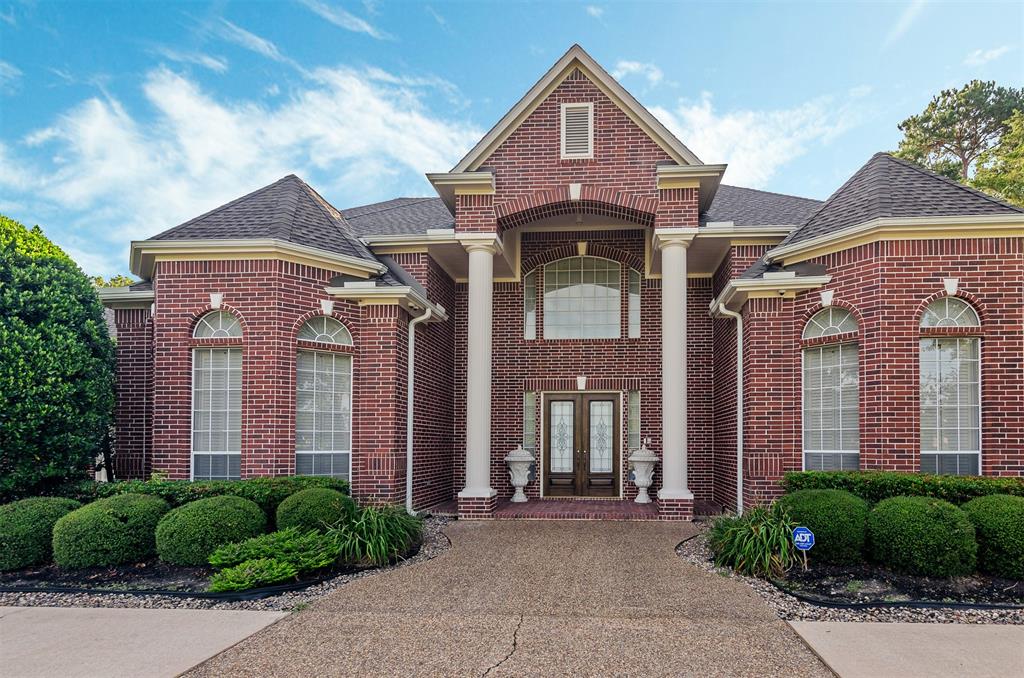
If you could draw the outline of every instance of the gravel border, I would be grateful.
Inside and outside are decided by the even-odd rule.
[[[789,621],[872,622],[959,623],[984,624],[1024,624],[1024,610],[937,608],[883,607],[867,609],[845,609],[820,606],[805,602],[785,593],[767,581],[740,575],[728,568],[719,568],[714,565],[710,549],[707,545],[705,537],[707,526],[701,526],[701,533],[677,546],[676,552],[681,559],[707,572],[741,581],[755,591],[782,620]]]
[[[136,595],[116,593],[0,593],[0,606],[42,607],[92,607],[115,608],[246,610],[269,611],[296,611],[354,580],[379,574],[429,560],[451,548],[451,543],[443,532],[444,527],[451,522],[451,518],[435,516],[426,518],[423,525],[423,544],[416,555],[388,567],[364,570],[339,576],[307,588],[257,600],[230,601],[151,595]]]

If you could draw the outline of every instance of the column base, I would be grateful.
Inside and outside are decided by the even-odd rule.
[[[659,498],[657,503],[659,520],[666,521],[692,521],[694,514],[694,502],[692,498],[687,499]]]
[[[492,490],[488,493],[473,493],[472,496],[465,492],[460,492],[457,498],[458,512],[458,519],[466,520],[492,519],[496,508],[497,500],[496,493]]]

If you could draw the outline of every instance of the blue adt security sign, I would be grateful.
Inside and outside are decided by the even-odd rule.
[[[800,525],[793,530],[793,543],[798,550],[807,551],[813,547],[815,540],[813,532],[807,528]]]

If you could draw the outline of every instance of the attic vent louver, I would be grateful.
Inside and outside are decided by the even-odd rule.
[[[593,157],[593,103],[563,103],[561,109],[561,158],[566,159],[585,159]]]

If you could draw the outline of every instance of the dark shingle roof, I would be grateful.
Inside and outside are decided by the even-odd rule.
[[[280,180],[155,236],[153,240],[277,239],[372,261],[375,257],[356,237],[343,216],[307,184],[295,175],[288,175]]]
[[[821,207],[821,201],[800,197],[721,184],[710,207],[700,220],[702,225],[708,222],[732,222],[737,226],[774,225],[797,225],[803,223],[809,215]]]
[[[885,153],[877,153],[844,184],[813,214],[781,244],[790,244],[831,233],[879,218],[961,216],[1020,213],[1024,211],[947,178]]]
[[[454,228],[454,218],[440,198],[398,198],[392,200],[343,210],[343,214],[350,224],[354,233],[359,236],[409,234],[425,233],[429,229],[445,229]]]

